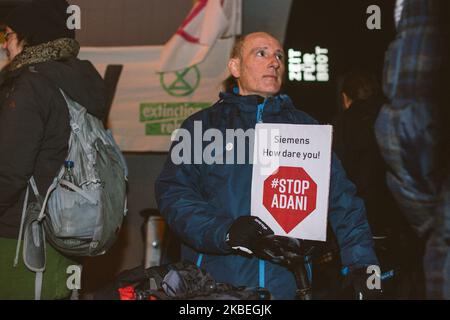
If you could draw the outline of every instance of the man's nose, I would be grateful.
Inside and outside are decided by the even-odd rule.
[[[277,56],[275,55],[273,56],[272,57],[270,61],[269,67],[276,69],[279,69],[280,67],[280,62]]]

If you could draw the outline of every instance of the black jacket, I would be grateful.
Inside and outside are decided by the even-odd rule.
[[[393,198],[387,187],[385,178],[387,167],[382,157],[375,137],[374,128],[374,124],[383,101],[384,100],[375,98],[368,100],[362,100],[354,101],[350,108],[340,114],[334,121],[334,133],[333,144],[334,150],[341,160],[349,179],[354,182],[357,188],[357,195],[361,197],[365,202],[369,223],[375,235],[385,234],[388,231],[404,223],[403,218],[400,214]]]
[[[72,57],[61,59],[53,57],[42,62],[26,64],[13,70],[3,70],[0,79],[0,237],[17,238],[23,201],[28,181],[33,174],[38,185],[39,192],[44,195],[51,182],[61,167],[67,154],[70,131],[68,110],[65,101],[58,88],[63,89],[71,98],[87,108],[88,112],[103,120],[107,113],[104,82],[91,63]]]

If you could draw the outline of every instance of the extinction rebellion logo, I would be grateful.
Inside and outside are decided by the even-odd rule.
[[[187,96],[191,94],[195,91],[199,84],[200,80],[200,73],[196,65],[183,70],[169,73],[160,73],[160,82],[163,88],[168,94],[172,96],[179,97]]]
[[[210,102],[160,102],[156,103],[140,103],[140,122],[145,123],[145,135],[150,136],[171,135],[173,131],[180,127],[181,123],[192,114],[210,106]],[[179,98],[191,96],[199,86],[201,78],[200,72],[197,66],[193,66],[180,71],[163,73],[160,74],[160,82],[161,86],[168,95]]]

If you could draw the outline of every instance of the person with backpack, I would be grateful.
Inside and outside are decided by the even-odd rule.
[[[68,16],[66,12],[69,5],[65,0],[35,0],[13,9],[6,18],[5,41],[2,46],[6,53],[9,63],[1,70],[0,77],[0,299],[30,299],[34,297],[35,274],[27,269],[20,259],[17,266],[13,267],[21,222],[22,209],[29,179],[34,176],[39,193],[43,196],[60,170],[67,156],[71,131],[69,123],[69,112],[66,101],[60,90],[73,100],[86,108],[88,113],[103,121],[107,112],[105,85],[101,77],[90,62],[78,60],[79,45],[75,39],[75,32],[66,27]],[[66,283],[68,276],[67,267],[76,263],[51,247],[46,245],[46,269],[43,274],[42,299],[60,299],[67,298],[69,293]],[[31,191],[28,198],[33,199],[34,195]]]

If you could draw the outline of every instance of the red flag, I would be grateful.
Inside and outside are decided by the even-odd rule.
[[[157,71],[162,72],[181,70],[200,63],[205,59],[210,50],[220,37],[230,37],[241,33],[241,0],[198,0],[175,34],[165,45],[161,54],[159,62],[157,67]]]

